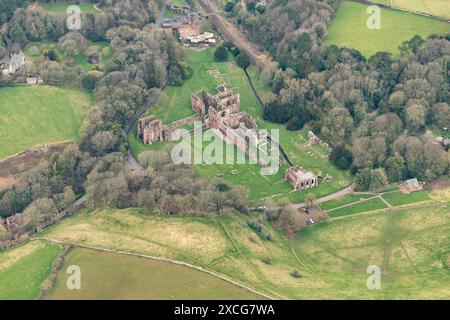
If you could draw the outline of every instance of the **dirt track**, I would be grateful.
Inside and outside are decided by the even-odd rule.
[[[237,47],[241,50],[246,52],[254,64],[262,68],[272,61],[270,57],[254,44],[247,40],[242,30],[232,23],[228,21],[222,16],[223,12],[214,1],[199,0],[199,3],[206,15],[208,15],[211,22],[218,30],[222,34]]]

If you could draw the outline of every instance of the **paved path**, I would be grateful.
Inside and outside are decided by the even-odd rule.
[[[336,199],[346,195],[351,194],[354,192],[354,186],[353,184],[332,194],[319,198],[315,200],[314,201],[315,204],[319,204],[327,201]],[[307,202],[301,202],[303,203],[298,203],[294,204],[295,209],[296,208],[301,208],[305,207],[309,205]]]

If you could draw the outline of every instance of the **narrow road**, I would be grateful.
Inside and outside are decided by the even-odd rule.
[[[262,68],[273,60],[255,44],[248,41],[242,30],[238,28],[235,24],[228,21],[222,16],[223,12],[214,1],[202,0],[198,0],[201,7],[209,18],[211,22],[218,30],[226,38],[242,51],[246,52],[253,63]]]
[[[160,27],[161,27],[164,20],[166,8],[167,1],[165,1],[164,0],[163,5],[158,18],[156,22],[156,25]]]
[[[319,204],[327,201],[336,199],[354,192],[354,186],[353,184],[332,194],[319,198],[315,200],[314,201],[315,204]],[[298,208],[296,209],[302,208],[308,206],[308,202],[301,202],[303,203],[299,203],[293,204],[294,208]]]

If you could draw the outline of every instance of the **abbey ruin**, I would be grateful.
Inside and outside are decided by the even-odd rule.
[[[138,121],[137,134],[144,144],[150,144],[163,141],[171,141],[172,133],[178,128],[183,125],[189,125],[198,120],[203,120],[203,128],[211,129],[215,134],[228,143],[234,145],[256,163],[263,167],[267,167],[270,160],[268,152],[271,148],[271,139],[265,131],[259,129],[255,120],[248,114],[240,110],[240,96],[234,92],[225,85],[219,85],[216,89],[216,94],[211,94],[204,90],[202,90],[191,94],[191,105],[195,115],[187,118],[176,121],[169,125],[163,124],[161,120],[152,115],[142,118]],[[298,166],[292,166],[286,170],[285,180],[291,184],[295,190],[301,190],[318,186],[318,177],[312,171],[305,171]]]

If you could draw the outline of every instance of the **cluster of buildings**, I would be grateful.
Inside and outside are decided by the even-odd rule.
[[[20,50],[10,54],[10,58],[7,58],[0,61],[0,70],[3,75],[13,76],[16,75],[25,75],[27,72],[27,62],[25,54]],[[41,77],[37,76],[37,77],[26,77],[26,83],[32,85],[41,85],[45,83]]]
[[[173,18],[167,18],[163,20],[162,25],[163,28],[169,28],[175,30],[179,36],[179,40],[187,46],[197,47],[202,46],[207,47],[216,45],[216,40],[214,34],[210,32],[201,32],[201,26],[202,16],[197,12],[192,11],[188,6],[179,6],[172,4],[167,4],[165,8],[178,15]]]
[[[224,85],[221,85],[216,88],[216,94],[211,94],[204,90],[191,94],[191,105],[195,115],[191,117],[177,121],[169,125],[164,125],[160,120],[153,116],[148,116],[139,120],[137,133],[138,137],[143,140],[144,144],[151,144],[155,142],[166,141],[170,141],[172,133],[178,126],[192,123],[197,120],[203,120],[204,124],[204,128],[209,128],[218,136],[229,143],[235,145],[238,149],[247,154],[250,158],[263,167],[267,166],[269,158],[267,151],[271,148],[268,148],[271,141],[267,136],[262,136],[259,131],[255,120],[248,114],[240,110],[240,96]],[[295,190],[301,190],[318,186],[318,177],[313,172],[304,170],[298,166],[292,166],[286,171],[285,180],[291,184]]]

